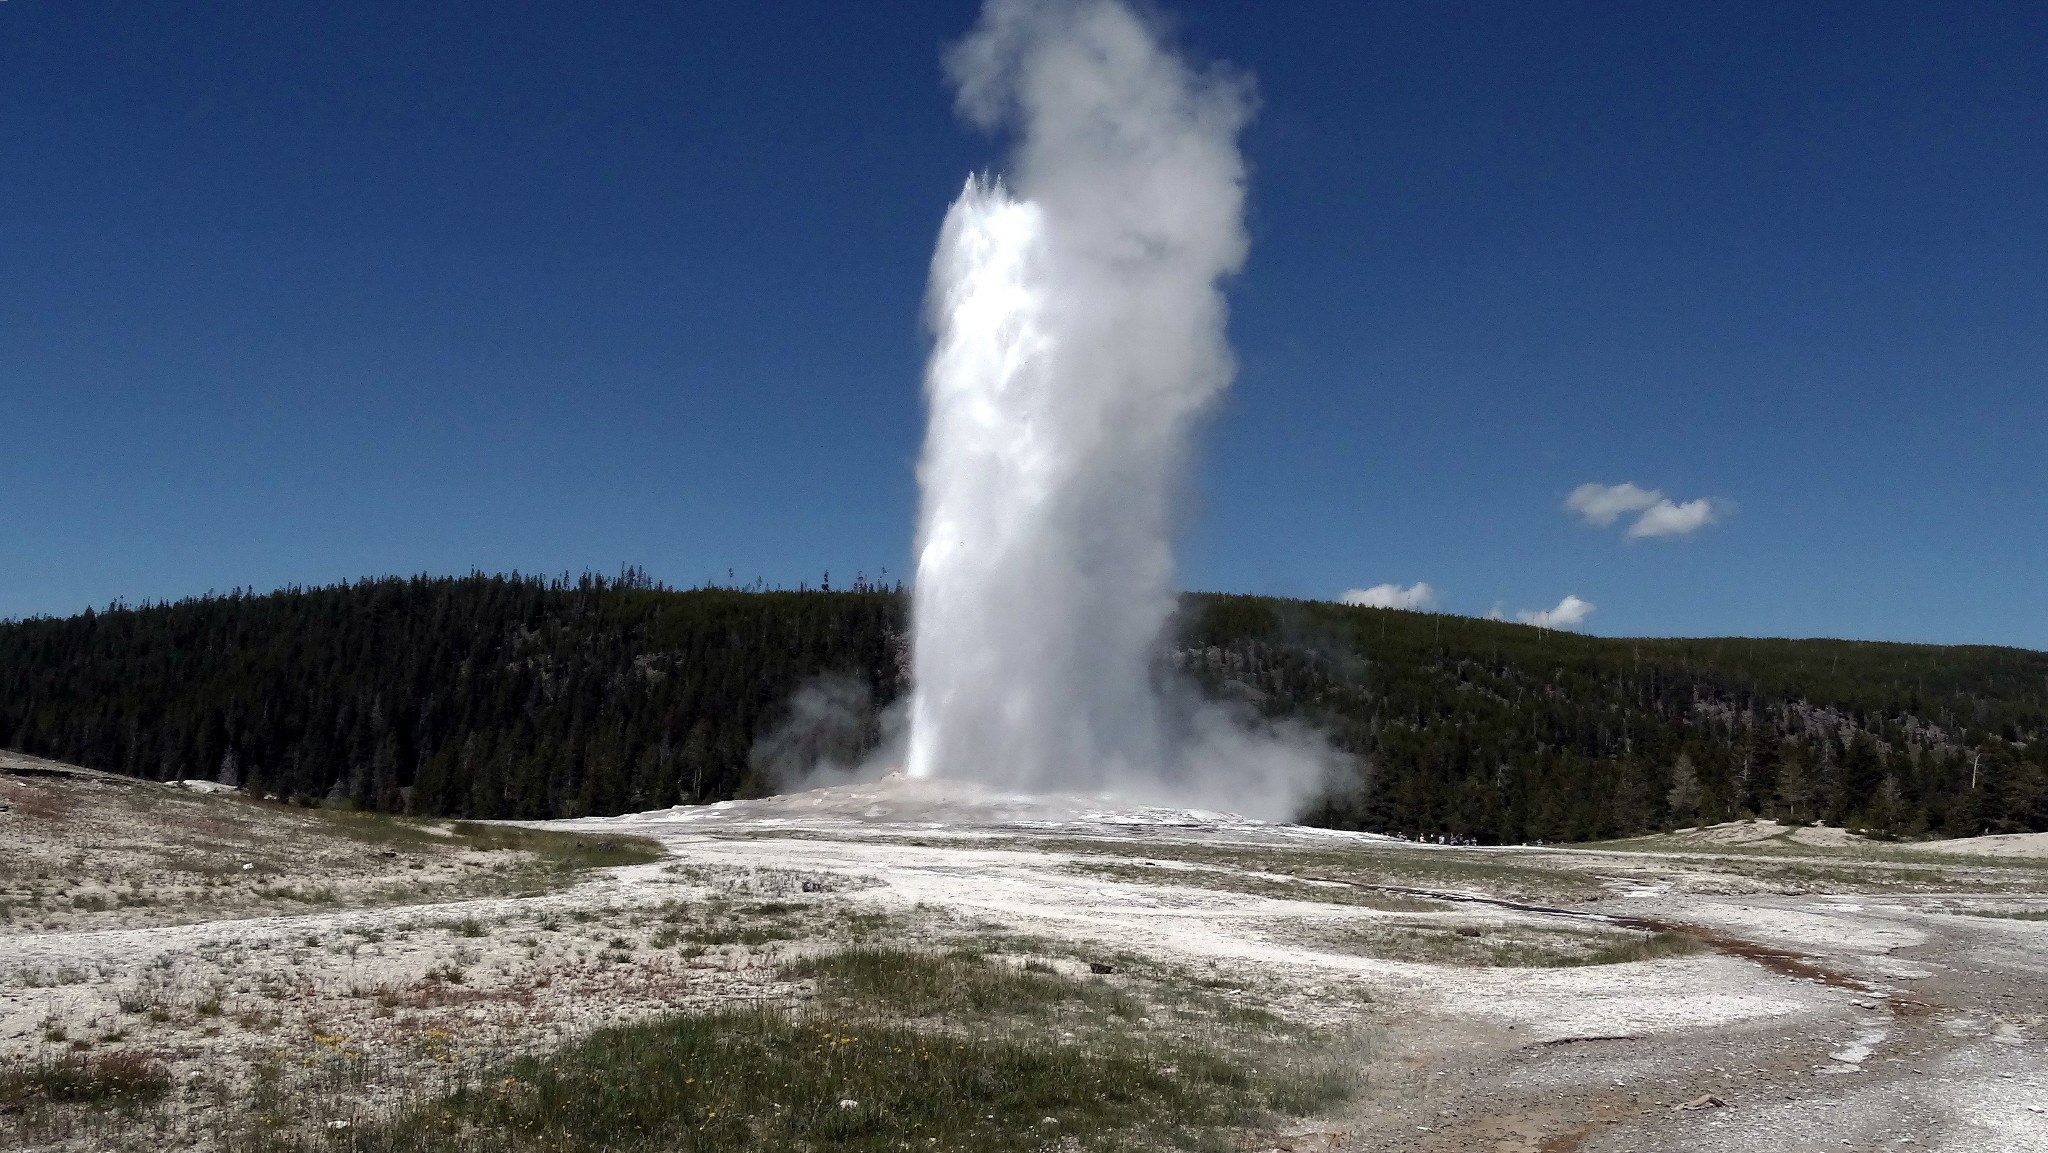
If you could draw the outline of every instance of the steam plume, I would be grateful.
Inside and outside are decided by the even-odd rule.
[[[1015,129],[1018,141],[1008,179],[971,178],[945,219],[933,265],[929,309],[937,340],[927,371],[928,432],[919,471],[923,491],[914,600],[914,691],[908,759],[909,775],[962,777],[1024,790],[1089,789],[1287,816],[1321,771],[1315,749],[1252,735],[1203,708],[1171,706],[1152,684],[1158,640],[1175,603],[1170,527],[1193,424],[1233,376],[1219,282],[1244,262],[1244,166],[1235,142],[1252,103],[1248,83],[1218,71],[1198,73],[1164,47],[1155,31],[1114,0],[990,0],[973,32],[947,58],[962,113],[988,129]]]

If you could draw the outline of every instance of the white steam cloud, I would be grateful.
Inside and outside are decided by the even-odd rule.
[[[1599,527],[1609,526],[1625,513],[1640,513],[1625,535],[1630,539],[1686,535],[1721,519],[1734,511],[1733,503],[1716,498],[1704,498],[1678,503],[1666,498],[1660,490],[1641,488],[1630,481],[1615,485],[1583,484],[1574,489],[1564,502],[1567,509],[1580,515],[1586,523]]]
[[[1432,607],[1436,600],[1436,592],[1427,582],[1418,582],[1406,588],[1390,583],[1377,585],[1370,588],[1346,590],[1340,598],[1342,603],[1355,606],[1412,610],[1422,610]]]
[[[1160,638],[1175,603],[1170,527],[1194,424],[1234,374],[1219,283],[1244,262],[1244,167],[1235,141],[1252,105],[1249,85],[1232,74],[1191,68],[1123,4],[1106,0],[990,0],[973,32],[946,59],[963,114],[987,128],[1015,130],[1018,144],[1006,179],[971,178],[946,217],[933,263],[929,307],[936,340],[925,382],[929,424],[919,471],[922,493],[914,603],[914,671],[907,772],[914,777],[958,777],[1021,790],[1087,790],[1285,818],[1320,784],[1327,756],[1316,741],[1247,728],[1154,687]]]
[[[796,688],[779,723],[758,738],[749,753],[750,766],[762,782],[782,792],[862,782],[879,777],[902,760],[903,701],[877,712],[867,682],[846,674],[826,673],[807,680]]]
[[[1574,595],[1567,595],[1552,609],[1539,611],[1525,610],[1516,613],[1516,619],[1522,623],[1550,629],[1566,629],[1578,626],[1596,609],[1595,605]]]

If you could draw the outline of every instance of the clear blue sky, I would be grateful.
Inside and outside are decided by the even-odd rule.
[[[969,170],[1000,163],[1002,148],[954,119],[937,55],[973,22],[972,4],[88,3],[10,0],[0,23],[0,617],[72,612],[91,604],[392,573],[645,567],[670,582],[898,575],[907,563],[919,437],[920,297],[939,216]],[[1598,606],[1584,626],[1600,634],[1795,634],[2048,646],[2048,7],[2028,4],[1229,4],[1172,0],[1183,45],[1256,74],[1262,110],[1244,140],[1253,168],[1252,262],[1231,290],[1241,379],[1208,431],[1182,558],[1186,586],[1329,598],[1349,588],[1426,580],[1449,612],[1548,608],[1570,593]],[[1624,482],[1733,511],[1687,535],[1628,539],[1633,514],[1596,528],[1563,507],[1576,486]]]

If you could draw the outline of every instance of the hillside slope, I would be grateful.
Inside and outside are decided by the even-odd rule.
[[[526,818],[609,814],[769,791],[781,760],[857,757],[882,738],[882,712],[907,686],[906,599],[896,591],[670,591],[630,574],[623,581],[489,577],[389,579],[255,596],[243,594],[0,624],[0,746],[154,780],[210,777],[283,798],[439,815]],[[1654,640],[1595,638],[1482,620],[1253,597],[1187,596],[1170,660],[1211,694],[1268,715],[1308,718],[1351,756],[1354,769],[1307,817],[1314,823],[1501,842],[1615,837],[1751,813],[1906,834],[2008,832],[2048,829],[2048,654],[2002,648],[1746,639]],[[805,687],[807,728],[791,733],[792,699]]]
[[[1330,796],[1311,819],[1349,827],[1465,835],[1485,841],[1582,840],[1752,814],[1861,826],[1893,834],[2010,832],[2048,828],[2048,654],[1997,647],[1950,647],[1824,640],[1600,638],[1485,620],[1248,597],[1190,597],[1179,663],[1214,692],[1235,692],[1270,712],[1306,713],[1370,766],[1357,788]]]

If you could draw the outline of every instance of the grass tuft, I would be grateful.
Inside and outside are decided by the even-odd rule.
[[[516,1060],[493,1082],[467,1086],[387,1131],[368,1149],[413,1150],[460,1148],[451,1138],[467,1128],[514,1149],[631,1149],[879,1151],[903,1148],[1001,1151],[1043,1148],[1059,1134],[1090,1136],[1141,1128],[1168,1140],[1199,1122],[1224,1123],[1248,1117],[1243,1070],[1220,1062],[1174,1075],[1136,1057],[1006,1039],[962,1038],[898,1026],[787,1019],[773,1012],[741,1010],[605,1031],[565,1054]]]
[[[1986,909],[1953,909],[1944,911],[1968,916],[2025,921],[2048,921],[2048,910],[2008,910]]]
[[[1683,934],[1666,932],[1652,934],[1631,930],[1506,922],[1485,926],[1398,921],[1381,921],[1302,927],[1289,936],[1298,943],[1391,960],[1477,967],[1516,968],[1563,968],[1626,963],[1697,954],[1706,948],[1699,940]]]
[[[1633,935],[1629,938],[1606,946],[1582,957],[1564,963],[1572,965],[1598,965],[1646,961],[1674,957],[1694,955],[1704,951],[1707,947],[1694,937],[1675,932],[1658,932],[1645,935]]]
[[[972,953],[930,954],[883,948],[858,947],[793,963],[784,970],[788,976],[817,979],[827,995],[921,1017],[1005,1015],[1015,1017],[1038,1017],[1060,1006],[1081,1006],[1124,1019],[1139,1016],[1140,1008],[1134,999],[1105,981],[1064,978],[1048,967],[1012,968]]]
[[[356,1153],[687,1151],[691,1153],[881,1153],[903,1149],[1019,1153],[1026,1150],[1213,1149],[1239,1145],[1232,1134],[1331,1106],[1356,1087],[1355,1062],[1280,1044],[1283,1032],[1191,1035],[1186,1022],[1155,1032],[1131,1015],[1141,1003],[1105,981],[1032,971],[981,954],[859,949],[786,966],[781,975],[816,979],[819,995],[803,1007],[734,1009],[603,1029],[557,1052],[516,1057],[390,1118],[350,1128],[347,1146]],[[228,1146],[251,1153],[319,1148],[321,1137],[266,1124],[249,1128]]]
[[[453,834],[467,843],[467,847],[480,850],[518,850],[532,853],[557,870],[568,871],[646,863],[662,859],[667,855],[657,842],[647,838],[607,834],[603,836],[468,822],[456,822],[450,827]]]
[[[0,1071],[0,1113],[15,1112],[43,1102],[79,1103],[99,1106],[134,1107],[162,1098],[170,1089],[170,1074],[162,1061],[150,1054],[129,1049],[70,1054],[56,1059],[31,1063]]]

